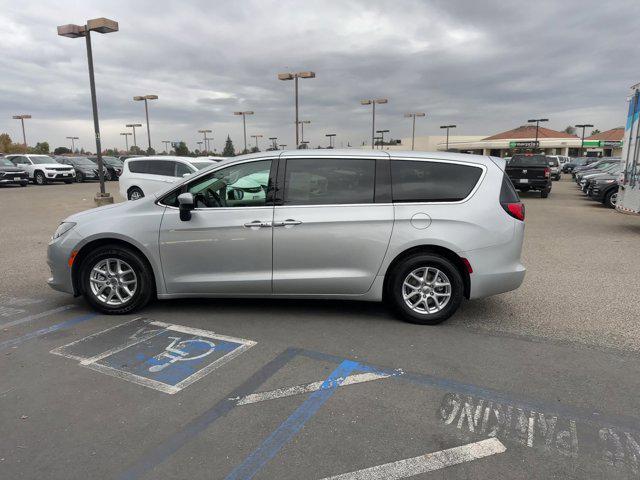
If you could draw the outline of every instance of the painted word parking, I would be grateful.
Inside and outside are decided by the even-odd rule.
[[[171,394],[178,392],[239,355],[256,343],[252,341],[220,335],[214,332],[144,319],[134,319],[55,349],[51,353],[78,360],[82,366],[119,378]]]

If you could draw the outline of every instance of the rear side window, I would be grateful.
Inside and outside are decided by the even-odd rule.
[[[506,172],[503,176],[502,184],[500,194],[500,203],[502,204],[515,203],[520,202],[520,198],[511,181]]]
[[[482,168],[451,163],[425,161],[391,160],[392,194],[394,202],[436,202],[459,201],[467,197],[476,185],[482,173]]]
[[[158,175],[173,177],[175,176],[175,162],[166,160],[139,160],[130,162],[129,169],[132,173],[138,173]]]
[[[375,177],[375,160],[363,159],[288,159],[286,164],[284,205],[354,204],[367,203],[374,203]]]
[[[192,170],[190,169],[184,164],[180,162],[175,162],[175,176],[178,177],[182,177],[186,174],[191,174]]]
[[[149,173],[148,168],[149,161],[130,161],[128,165],[130,173]]]

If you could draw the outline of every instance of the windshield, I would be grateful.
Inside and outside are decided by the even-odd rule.
[[[103,162],[108,165],[111,166],[117,167],[121,167],[123,166],[123,162],[118,159],[114,157],[103,157]],[[97,158],[96,161],[97,163]]]
[[[29,157],[33,164],[54,164],[58,163],[52,158],[48,156],[44,155],[40,156],[31,156]]]
[[[3,159],[0,159],[0,163],[2,166],[6,166],[15,167],[15,165],[9,160],[5,158],[1,158]]]
[[[70,163],[77,166],[80,166],[95,167],[95,165],[92,161],[87,158],[72,158],[74,159],[69,159]]]
[[[547,166],[549,161],[544,155],[514,155],[509,163],[509,166]]]
[[[213,162],[206,161],[203,161],[199,162],[190,162],[190,164],[196,168],[198,170],[200,170],[212,165],[213,165]]]

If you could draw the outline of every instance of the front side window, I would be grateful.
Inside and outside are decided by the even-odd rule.
[[[424,161],[391,160],[392,194],[393,202],[440,202],[461,201],[469,195],[477,183],[482,173],[482,168],[452,163]]]
[[[194,194],[196,208],[247,207],[266,206],[271,160],[259,161],[237,164],[212,172],[189,183],[183,188],[172,193],[163,199],[162,203],[169,206],[178,207],[177,196],[184,191]]]
[[[284,198],[284,205],[312,205],[373,203],[375,187],[375,160],[363,159],[306,159],[288,159],[286,163]]]

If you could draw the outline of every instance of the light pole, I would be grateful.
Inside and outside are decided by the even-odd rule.
[[[381,145],[380,149],[383,149],[384,143],[384,135],[385,133],[389,133],[389,130],[387,129],[383,130],[378,130],[375,132],[380,134],[381,141]]]
[[[530,119],[526,121],[529,123],[536,123],[535,140],[535,147],[538,148],[538,142],[539,124],[543,122],[548,122],[548,118],[541,118],[537,119]]]
[[[444,151],[448,151],[449,149],[449,131],[451,128],[455,128],[458,126],[454,125],[443,125],[439,127],[442,129],[446,129],[446,150]]]
[[[201,145],[203,144],[203,141],[197,141],[196,143],[198,146],[201,153],[202,153],[202,149]]]
[[[361,100],[361,105],[372,105],[372,121],[371,148],[374,149],[375,147],[375,138],[374,140],[375,132],[375,104],[384,104],[388,103],[388,99],[383,98],[381,99],[369,99]]]
[[[255,135],[251,135],[251,137],[255,139],[256,147],[256,148],[259,152],[258,139],[263,137],[263,135],[261,134],[257,134]]]
[[[92,52],[90,32],[93,31],[104,34],[118,31],[118,22],[105,18],[99,18],[88,20],[86,25],[81,25],[69,24],[56,27],[58,35],[70,38],[86,37],[86,44],[88,65],[91,95],[96,146],[100,184],[100,192],[96,196],[94,200],[98,206],[113,202],[113,198],[105,191],[104,170],[101,148],[96,91],[95,84]]]
[[[337,135],[334,133],[330,133],[332,134],[327,134],[324,136],[328,137],[329,141],[329,147],[327,148],[333,149],[334,147],[334,137]]]
[[[303,142],[304,142],[304,126],[305,124],[309,124],[312,122],[309,120],[302,120],[298,122],[301,126],[301,132],[300,141]]]
[[[284,150],[287,145],[285,144],[280,144],[279,146],[281,150]]]
[[[585,129],[594,127],[594,125],[588,124],[579,124],[574,126],[577,128],[581,128],[582,129],[581,140],[581,148],[580,152],[581,156],[584,156],[584,145]]]
[[[23,144],[25,148],[27,146],[26,139],[24,121],[24,119],[31,119],[32,117],[33,116],[27,114],[23,114],[21,115],[15,115],[11,118],[16,119],[17,119],[21,121],[22,130],[23,138]]]
[[[66,138],[71,140],[72,146],[72,150],[71,148],[72,153],[75,153],[75,145],[74,141],[79,139],[79,137],[75,136],[67,136]]]
[[[413,151],[414,150],[415,140],[415,131],[416,117],[424,117],[427,115],[423,112],[411,112],[409,113],[405,113],[404,116],[406,118],[412,118],[412,146],[411,150]]]
[[[144,101],[145,107],[146,123],[147,127],[148,141],[148,154],[151,150],[150,127],[149,123],[148,104],[148,100],[154,100],[158,99],[158,95],[144,95],[142,96],[134,96],[133,99],[135,101]]]
[[[133,132],[133,145],[137,147],[136,133],[135,129],[137,128],[135,127],[142,127],[142,124],[136,123],[138,124],[127,124],[126,127],[131,128],[132,128]]]
[[[279,149],[278,148],[277,141],[277,137],[269,137],[269,141],[270,139],[272,142],[272,148],[275,150]]]
[[[207,133],[212,133],[212,130],[208,129],[201,129],[203,130],[198,130],[198,132],[203,134],[204,138],[204,144],[205,152],[209,152],[208,143]]]
[[[246,126],[246,115],[252,115],[255,113],[252,111],[240,111],[238,112],[234,112],[234,115],[241,115],[243,120],[244,143],[244,150],[243,154],[247,152],[247,147]]]
[[[127,154],[129,153],[129,149],[128,138],[131,134],[130,132],[121,132],[120,135],[125,137],[126,150]]]
[[[315,78],[316,74],[312,71],[299,71],[301,72],[280,73],[277,75],[278,79],[283,81],[294,80],[295,86],[294,88],[295,92],[295,113],[296,147],[298,146],[299,142],[298,128],[299,118],[298,86],[298,78]]]
[[[169,154],[167,153],[169,152],[168,150],[168,145],[170,145],[171,141],[162,141],[162,142],[165,146],[165,153]]]

